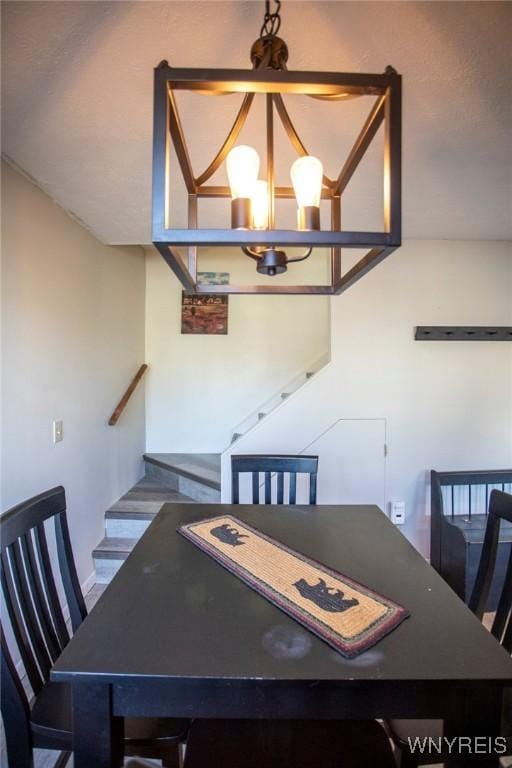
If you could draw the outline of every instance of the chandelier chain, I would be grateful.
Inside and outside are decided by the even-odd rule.
[[[270,12],[270,0],[265,0],[265,13],[263,23],[260,32],[260,37],[273,36],[277,35],[281,24],[280,10],[281,8],[281,0],[274,0],[276,7],[274,12]]]

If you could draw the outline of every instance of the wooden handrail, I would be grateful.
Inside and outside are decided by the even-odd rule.
[[[148,367],[148,364],[143,364],[139,369],[114,411],[108,422],[109,426],[115,426],[125,408],[131,396]]]

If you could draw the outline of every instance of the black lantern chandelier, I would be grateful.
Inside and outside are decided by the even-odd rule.
[[[268,0],[261,34],[251,48],[252,70],[200,69],[174,69],[165,60],[155,68],[153,174],[153,243],[180,280],[186,291],[191,293],[338,294],[351,285],[401,245],[401,78],[391,66],[382,74],[362,74],[295,72],[287,70],[288,48],[279,36],[281,2],[277,0],[275,12],[271,13]],[[321,160],[309,154],[291,120],[284,101],[287,94],[297,94],[335,102],[362,95],[375,96],[375,102],[336,179],[325,176]],[[196,177],[193,171],[175,93],[182,90],[210,95],[244,93],[240,108],[229,133],[206,169]],[[341,229],[341,196],[383,122],[384,126],[384,219],[382,232],[345,231]],[[224,285],[212,287],[197,283],[197,248],[203,246],[239,246],[246,255],[255,260],[257,271],[270,279],[256,285]],[[287,285],[273,282],[271,278],[286,271],[289,264],[307,259],[315,248],[329,248],[331,257],[330,285]],[[264,179],[259,179],[260,159],[255,149],[236,142],[258,94],[264,94],[266,115],[266,166]],[[170,172],[174,170],[170,152],[173,145],[188,195],[188,228],[180,229],[170,228]],[[274,121],[278,117],[298,157],[290,168],[291,185],[278,185],[275,172],[275,140]],[[200,228],[198,218],[198,201],[202,198],[231,198],[231,228]],[[297,199],[297,229],[276,229],[275,201],[280,198]],[[365,248],[365,255],[343,275],[341,267],[341,248]],[[224,162],[230,186],[216,186],[208,182]],[[321,228],[320,211],[321,198],[330,202],[329,230]],[[289,257],[286,247],[305,249],[298,257]],[[186,256],[181,255],[178,246],[187,246]]]

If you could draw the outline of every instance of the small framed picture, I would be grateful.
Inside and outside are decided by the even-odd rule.
[[[211,294],[187,295],[182,292],[182,313],[181,334],[228,335],[228,296]],[[210,285],[220,285],[229,283],[229,273],[198,272],[198,283]]]

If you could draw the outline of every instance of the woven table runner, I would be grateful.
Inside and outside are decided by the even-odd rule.
[[[387,598],[336,571],[325,566],[286,546],[229,514],[180,526],[179,532],[252,588],[348,658],[354,657],[368,649],[400,624],[410,614],[404,608]]]

